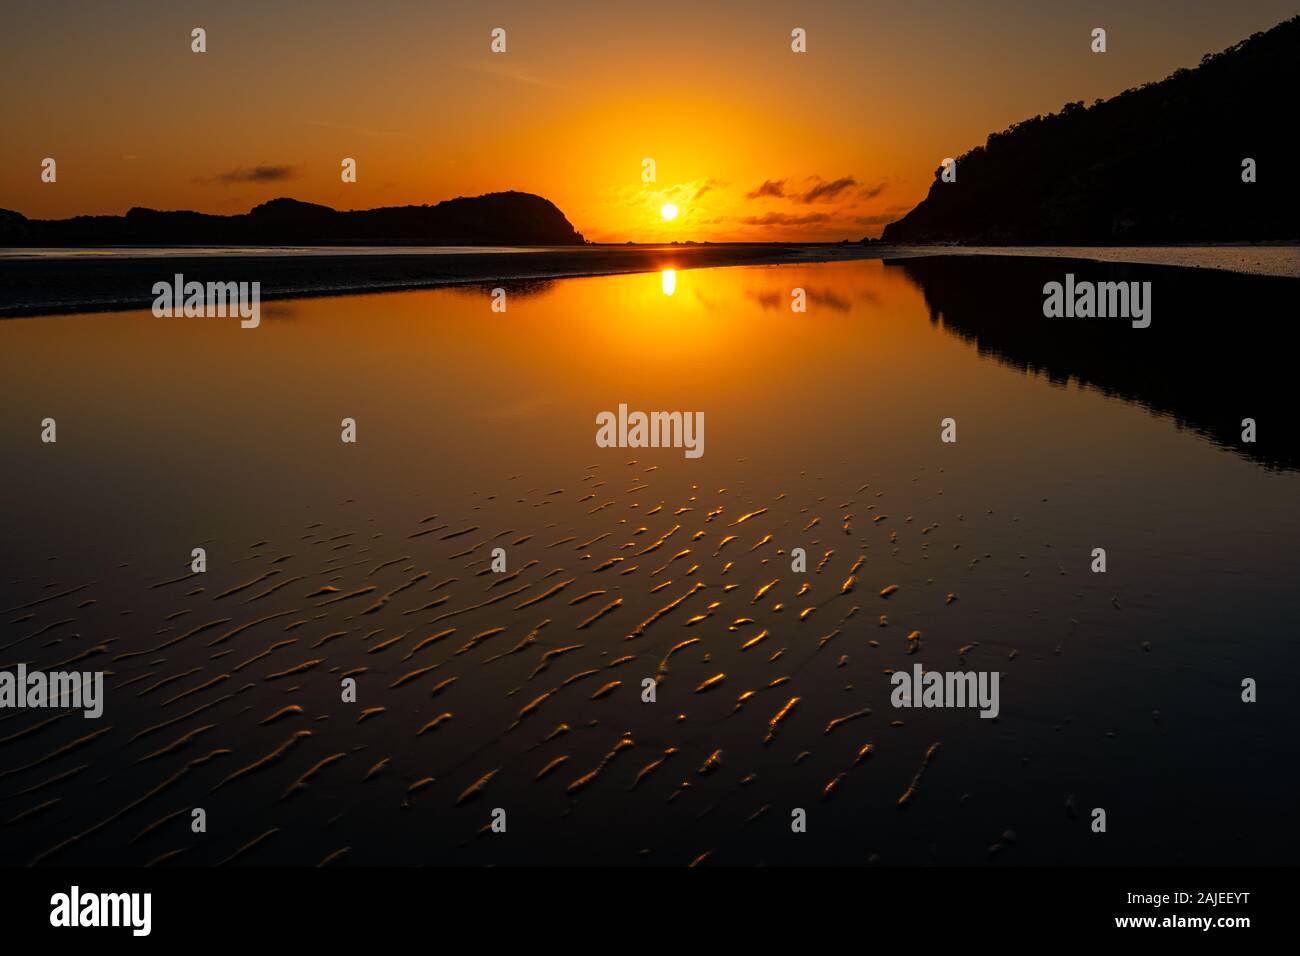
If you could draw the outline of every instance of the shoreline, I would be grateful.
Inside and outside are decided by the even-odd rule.
[[[680,269],[811,261],[788,244],[754,246],[636,247],[545,249],[516,252],[501,251],[432,253],[387,252],[266,255],[136,255],[15,259],[0,258],[0,318],[131,310],[151,307],[153,284],[183,273],[187,281],[260,282],[263,301],[415,290],[438,287],[547,281],[556,279]]]
[[[436,287],[548,281],[576,277],[750,265],[776,265],[881,259],[927,258],[971,255],[1076,259],[1216,270],[1300,279],[1300,244],[1141,247],[888,245],[774,244],[674,246],[588,246],[517,251],[333,252],[177,255],[137,250],[111,255],[70,254],[43,258],[5,258],[0,249],[0,318],[148,309],[153,304],[152,284],[183,274],[187,281],[260,282],[263,301],[415,290]]]

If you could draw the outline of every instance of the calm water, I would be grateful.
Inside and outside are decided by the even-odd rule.
[[[577,255],[625,248],[614,243],[582,246],[527,247],[445,246],[172,246],[50,247],[0,247],[0,260],[28,260],[203,257],[317,257],[371,255],[379,257],[397,255],[430,256],[529,253],[551,251]],[[947,255],[1062,257],[1128,263],[1161,264],[1278,276],[1300,277],[1300,248],[1295,245],[1250,245],[1223,246],[995,247],[964,246],[946,248]],[[820,244],[802,247],[796,253],[818,261],[860,258],[886,254],[892,257],[934,255],[934,247],[918,246],[869,247]],[[639,244],[634,249],[674,251],[671,245]]]
[[[1258,319],[1292,286],[1254,278],[1129,269],[1155,283],[1155,323],[1145,331],[1118,322],[1043,329],[1041,277],[1070,263],[938,259],[709,270],[568,280],[522,288],[499,315],[483,290],[463,289],[266,303],[258,330],[220,319],[158,319],[144,312],[1,321],[0,664],[110,670],[101,721],[19,710],[0,714],[0,861],[313,864],[347,847],[339,863],[716,862],[1048,863],[1283,862],[1297,849],[1295,698],[1300,476],[1266,376],[1204,330],[1224,327],[1223,297]],[[894,710],[888,669],[999,670],[1001,718],[981,721],[973,710]],[[625,402],[631,409],[704,411],[706,453],[595,447],[595,415]],[[1258,445],[1243,446],[1231,424],[1251,412],[1263,422]],[[187,577],[190,550],[207,548],[208,573]],[[507,833],[479,834],[496,807],[507,811]],[[489,572],[491,548],[506,548],[509,576]],[[1243,676],[1260,681],[1258,704],[1239,701]],[[358,703],[339,701],[343,675],[358,680]],[[1089,832],[1091,808],[1107,810],[1108,833]],[[656,703],[641,702],[641,680],[659,675]],[[39,442],[43,418],[57,419],[58,444]],[[807,290],[808,313],[789,311],[791,288]],[[1108,573],[1089,573],[1094,547],[1107,549]],[[358,443],[340,442],[341,418],[357,420]],[[191,808],[207,810],[208,833],[190,832]],[[956,418],[958,442],[940,443],[939,422]],[[808,550],[808,573],[791,573],[793,547]],[[792,809],[807,810],[807,833],[790,833]]]

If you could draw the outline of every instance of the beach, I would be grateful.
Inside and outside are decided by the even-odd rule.
[[[1278,414],[1279,375],[1258,385],[1222,330],[1228,314],[1266,315],[1290,302],[1294,280],[1075,259],[933,257],[711,268],[540,282],[495,314],[483,285],[277,301],[254,330],[231,318],[158,319],[145,309],[0,322],[3,439],[0,669],[104,673],[103,714],[18,708],[0,714],[2,860],[10,865],[835,864],[1282,864],[1296,842],[1293,800],[1299,757],[1283,675],[1296,672],[1299,447]],[[1152,282],[1152,325],[1044,320],[1040,286],[1065,272]],[[926,671],[997,674],[997,708],[899,706],[891,676]],[[698,414],[699,452],[601,440],[602,416],[628,409]],[[1223,412],[1258,417],[1260,442],[1244,445]],[[1241,702],[1242,677],[1260,680],[1259,703]],[[790,288],[807,291],[808,312],[790,311]],[[40,441],[43,419],[57,419],[58,443]],[[1110,834],[1089,829],[1096,807],[1108,813]]]
[[[187,282],[259,282],[263,300],[497,283],[525,284],[570,277],[721,267],[965,255],[1029,256],[1179,266],[1288,277],[1300,277],[1300,245],[1124,247],[1039,247],[901,246],[849,243],[845,244],[741,244],[584,246],[477,250],[472,247],[428,249],[401,247],[271,249],[208,248],[193,256],[178,248],[162,250],[136,249],[48,250],[0,249],[0,317],[104,311],[149,307],[154,300],[153,285],[183,274]]]

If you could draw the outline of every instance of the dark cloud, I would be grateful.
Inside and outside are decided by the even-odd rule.
[[[836,200],[842,193],[860,184],[853,176],[847,176],[831,181],[826,181],[822,177],[814,175],[805,178],[804,183],[809,185],[801,192],[798,187],[791,189],[787,187],[788,179],[767,180],[746,195],[748,199],[756,199],[764,197],[785,198],[805,204]],[[872,198],[884,190],[885,186],[883,183],[876,187],[864,187],[859,195],[865,198]]]
[[[297,175],[294,167],[287,165],[260,165],[247,169],[242,167],[217,175],[212,181],[226,184],[276,182],[292,179]]]
[[[818,182],[800,197],[801,202],[808,204],[824,200],[828,201],[837,198],[843,191],[859,184],[851,175],[829,182]]]
[[[830,217],[822,213],[795,215],[777,212],[770,212],[760,216],[747,217],[741,220],[744,224],[761,226],[782,225],[803,225],[826,222]]]
[[[785,196],[785,179],[779,180],[768,180],[752,191],[747,194],[747,198],[754,199],[767,196],[781,198]]]

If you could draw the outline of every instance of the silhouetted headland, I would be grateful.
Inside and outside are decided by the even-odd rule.
[[[940,168],[925,200],[882,232],[882,240],[891,243],[937,242],[1051,244],[1112,244],[1293,240],[1300,236],[1300,189],[1291,171],[1293,123],[1287,119],[1286,94],[1300,86],[1300,17],[1293,17],[1171,76],[1086,107],[1082,102],[1067,103],[1059,113],[1035,116],[988,137],[987,143],[956,158],[955,182],[942,182]],[[1243,181],[1244,161],[1254,160],[1254,182]]]
[[[533,194],[511,191],[448,200],[437,204],[345,211],[289,198],[272,199],[243,214],[226,216],[186,211],[162,211],[136,207],[121,216],[82,216],[61,220],[31,220],[15,212],[0,209],[0,245],[50,247],[110,245],[475,245],[580,245],[586,241],[551,201]]]

